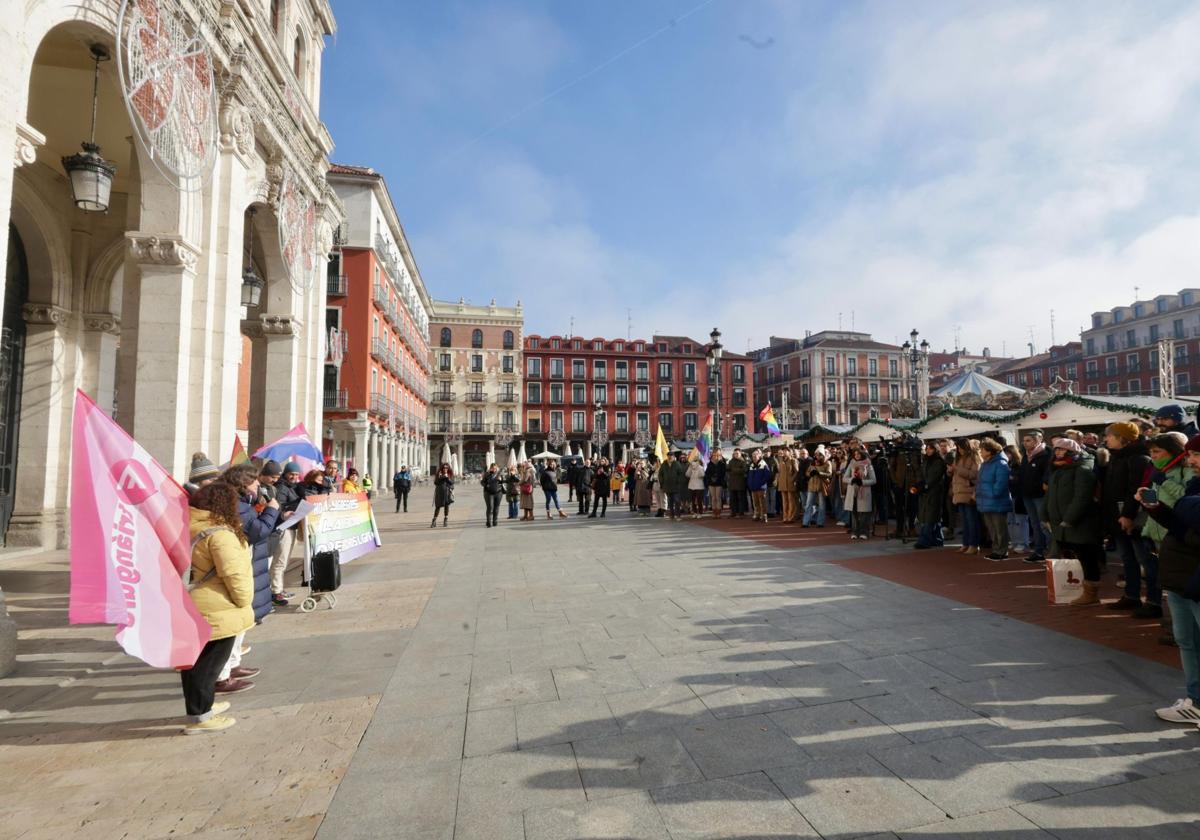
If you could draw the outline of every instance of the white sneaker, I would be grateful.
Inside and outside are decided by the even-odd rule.
[[[1178,701],[1169,707],[1156,710],[1156,715],[1161,719],[1168,722],[1200,725],[1200,709],[1197,709],[1190,698],[1185,698]]]

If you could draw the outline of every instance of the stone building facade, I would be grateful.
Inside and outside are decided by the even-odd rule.
[[[325,322],[329,351],[325,366],[325,420],[323,433],[325,454],[370,475],[380,489],[390,486],[391,476],[403,465],[417,472],[427,470],[430,351],[428,342],[431,302],[382,175],[369,168],[334,164],[328,179],[345,208],[347,218],[328,268]]]
[[[446,445],[457,462],[459,471],[481,471],[491,458],[503,465],[507,462],[507,452],[519,433],[522,407],[521,380],[524,315],[520,302],[514,307],[497,306],[494,300],[487,306],[469,304],[461,299],[457,302],[434,301],[430,330],[433,358],[433,378],[430,397],[430,442],[429,464],[435,467],[442,462]]]
[[[136,66],[118,29],[121,4],[115,0],[30,0],[6,16],[0,39],[7,66],[0,81],[0,145],[15,154],[10,167],[0,167],[0,222],[4,227],[3,383],[0,392],[0,524],[9,545],[66,546],[69,536],[70,443],[75,389],[86,391],[175,476],[185,477],[193,450],[223,461],[235,437],[238,384],[250,379],[249,447],[255,447],[304,421],[315,436],[321,427],[325,303],[324,264],[343,210],[325,179],[332,140],[319,115],[321,52],[335,25],[328,1],[143,0],[126,6],[157,23],[178,23],[196,38],[190,45],[170,41],[171,26],[141,31],[140,38],[162,52],[156,84],[176,83],[180,90],[212,68],[208,97],[168,99],[162,89],[140,101],[141,115],[169,115],[149,141],[122,91],[121,69]],[[117,168],[106,213],[78,209],[62,161],[88,138],[93,106],[93,45],[121,60],[99,64],[96,141]],[[205,166],[192,174],[167,169],[160,146],[146,147],[172,136]],[[258,307],[241,306],[243,270],[249,265],[264,282]],[[285,195],[305,213],[294,227],[276,222]],[[193,121],[177,124],[168,108],[188,108]],[[252,342],[249,364],[243,363],[243,335]],[[194,56],[196,43],[208,54],[202,61]]]
[[[1184,288],[1173,294],[1162,294],[1150,299],[1093,313],[1091,326],[1082,332],[1083,380],[1079,393],[1117,395],[1164,395],[1193,396],[1200,390],[1200,288]],[[1161,378],[1164,372],[1168,375],[1170,388]]]

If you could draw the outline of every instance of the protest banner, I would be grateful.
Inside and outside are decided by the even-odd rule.
[[[306,536],[306,560],[310,561],[313,555],[324,551],[337,550],[343,564],[373,551],[381,545],[373,511],[365,493],[337,493],[325,495],[307,497],[314,505],[305,518]]]

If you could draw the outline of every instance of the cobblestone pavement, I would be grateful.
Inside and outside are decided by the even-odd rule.
[[[179,738],[178,681],[119,655],[108,628],[65,628],[65,559],[59,554],[0,564],[0,582],[23,629],[20,670],[0,685],[3,836],[80,837],[561,838],[1046,838],[1200,838],[1200,731],[1158,723],[1152,710],[1183,693],[1179,669],[852,568],[855,557],[905,556],[896,543],[849,543],[831,534],[780,547],[718,529],[632,517],[618,506],[605,520],[510,522],[485,530],[478,494],[462,489],[448,528],[428,529],[427,492],[414,497],[408,516],[380,512],[386,548],[349,565],[337,610],[274,616],[252,634],[249,663],[265,668],[254,691],[231,698],[239,726],[210,738]]]

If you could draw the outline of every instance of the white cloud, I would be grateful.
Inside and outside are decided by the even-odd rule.
[[[1049,345],[1049,310],[1055,309],[1058,342],[1071,338],[1094,311],[1129,302],[1138,286],[1143,298],[1196,284],[1200,258],[1200,217],[1194,212],[1199,156],[1192,141],[1200,127],[1200,68],[1193,46],[1200,38],[1200,9],[1190,6],[1176,16],[1143,4],[1079,8],[1025,4],[916,16],[911,5],[880,4],[840,21],[830,40],[838,47],[829,61],[848,68],[847,82],[836,89],[800,90],[788,109],[788,130],[801,178],[860,183],[852,192],[829,194],[791,233],[753,262],[752,287],[769,290],[774,312],[782,306],[802,314],[781,324],[769,311],[733,315],[755,339],[837,326],[837,314],[887,341],[916,325],[934,344],[951,344],[956,323],[972,349],[1020,351],[1033,324],[1040,348]],[[728,274],[729,284],[745,281],[743,269]]]

